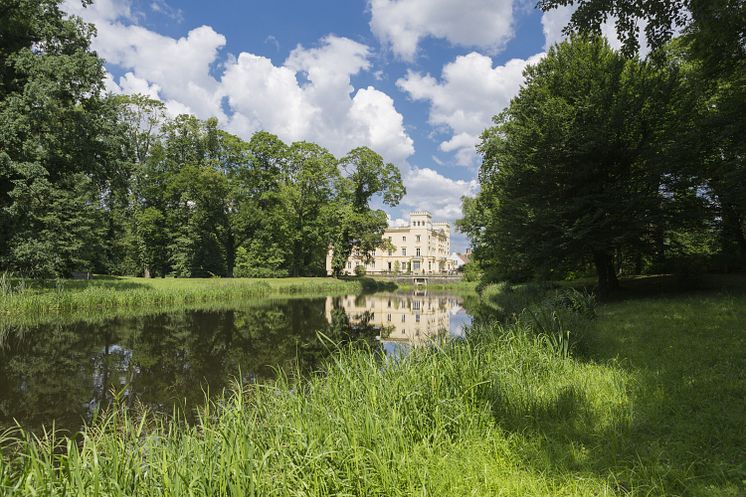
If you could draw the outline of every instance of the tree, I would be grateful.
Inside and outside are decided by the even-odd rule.
[[[333,253],[332,268],[335,275],[341,275],[348,258],[355,249],[365,260],[369,259],[371,251],[383,246],[382,235],[388,224],[385,212],[371,209],[369,203],[373,196],[381,196],[385,205],[396,206],[406,192],[399,169],[391,163],[385,163],[380,155],[366,147],[353,149],[338,162],[342,172],[342,177],[338,183],[337,215],[338,223],[333,244]]]
[[[742,0],[660,0],[640,2],[632,2],[628,0],[539,0],[538,5],[544,12],[565,5],[577,5],[569,24],[565,29],[566,33],[576,32],[585,35],[601,35],[601,25],[608,19],[614,19],[617,33],[623,45],[622,50],[629,57],[639,50],[640,40],[639,25],[644,21],[644,30],[648,43],[653,50],[663,49],[677,31],[683,30],[691,38],[693,53],[709,67],[723,69],[729,72],[733,65],[741,63],[746,56],[746,44],[742,43],[746,36],[746,3]]]
[[[0,257],[5,266],[40,276],[62,275],[80,266],[92,266],[99,254],[87,242],[96,237],[94,232],[85,232],[86,228],[97,226],[98,198],[98,180],[104,172],[99,122],[100,94],[103,87],[103,70],[101,62],[88,46],[94,29],[77,18],[64,16],[57,0],[6,0],[0,4],[0,58],[3,62],[0,68],[0,176]]]
[[[504,112],[495,118],[495,127],[484,132],[479,149],[484,156],[479,176],[482,189],[476,200],[465,203],[465,219],[460,225],[472,238],[479,264],[488,274],[515,277],[538,274],[545,276],[560,275],[568,268],[590,261],[596,266],[600,293],[606,293],[617,287],[617,280],[613,257],[617,249],[632,249],[643,243],[650,225],[655,222],[659,198],[657,173],[646,163],[643,147],[646,130],[644,89],[638,84],[645,80],[645,67],[614,52],[602,38],[584,39],[576,38],[550,49],[546,58],[526,70],[526,84]]]
[[[288,265],[291,275],[323,274],[326,252],[331,241],[334,227],[334,210],[330,207],[335,195],[335,187],[340,179],[336,158],[324,148],[312,143],[304,142],[292,143],[288,151],[288,182],[280,189],[286,214],[289,218],[289,242],[292,248]]]

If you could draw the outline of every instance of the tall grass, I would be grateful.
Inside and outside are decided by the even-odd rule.
[[[358,293],[379,288],[379,283],[369,279],[340,280],[329,278],[247,279],[163,279],[117,278],[96,279],[89,281],[58,280],[41,282],[14,278],[3,274],[0,278],[0,320],[14,320],[37,316],[53,316],[80,312],[91,313],[112,312],[136,309],[168,309],[206,304],[231,302],[237,304],[248,299],[259,298],[275,295],[317,295],[333,293]]]
[[[618,491],[617,483],[582,450],[595,451],[608,432],[629,430],[628,376],[618,368],[579,363],[556,355],[544,342],[520,329],[474,329],[470,340],[430,350],[419,350],[399,361],[381,363],[373,355],[349,350],[338,353],[325,371],[298,385],[281,378],[273,385],[237,387],[233,395],[205,405],[195,425],[144,414],[133,416],[123,409],[109,412],[73,440],[53,434],[40,438],[18,431],[4,435],[10,447],[0,467],[0,487],[6,495],[141,496],[363,495],[368,496],[426,495],[611,495]],[[577,457],[585,457],[582,470],[549,471],[553,452],[571,449]],[[553,442],[533,432],[546,425],[564,426],[569,439]]]
[[[504,323],[517,323],[536,334],[543,340],[559,355],[565,357],[569,356],[574,349],[582,345],[584,335],[596,316],[596,299],[593,293],[572,288],[561,288],[548,283],[532,283],[516,286],[506,283],[487,285],[482,292],[481,303],[491,309],[490,319],[495,318]]]

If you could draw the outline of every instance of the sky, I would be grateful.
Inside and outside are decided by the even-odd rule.
[[[535,0],[153,0],[97,0],[85,9],[79,0],[66,0],[63,9],[96,25],[97,33],[91,46],[106,61],[106,88],[113,93],[141,93],[162,100],[171,114],[191,113],[202,119],[217,116],[222,128],[247,140],[258,129],[272,132],[288,143],[305,140],[320,144],[339,157],[355,147],[367,145],[400,168],[408,193],[397,208],[385,208],[394,224],[403,224],[412,210],[430,210],[435,220],[453,222],[461,217],[461,196],[476,194],[479,159],[475,149],[482,131],[491,124],[491,118],[506,107],[519,90],[525,65],[540,61],[548,47],[562,39],[562,31],[572,12],[569,6],[545,14],[535,9]],[[452,249],[462,252],[469,244],[465,236],[452,230]],[[619,46],[609,22],[603,29],[613,46]]]

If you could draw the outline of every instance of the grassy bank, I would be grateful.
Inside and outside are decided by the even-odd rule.
[[[79,313],[111,313],[136,309],[162,310],[207,304],[239,303],[248,299],[284,295],[302,295],[315,296],[329,294],[356,293],[380,288],[385,285],[368,278],[350,279],[314,278],[252,279],[154,279],[119,277],[100,277],[89,281],[73,280],[58,280],[40,281],[16,279],[0,276],[0,320],[21,320],[38,316],[49,316]]]
[[[384,366],[368,353],[342,350],[324,371],[299,387],[280,380],[277,384],[246,387],[241,393],[203,408],[201,422],[192,426],[117,412],[104,416],[73,443],[64,438],[36,440],[20,432],[5,435],[10,448],[0,464],[0,495],[124,496],[241,495],[523,495],[742,496],[746,490],[746,375],[746,292],[712,291],[672,296],[633,298],[592,308],[591,301],[559,295],[548,303],[546,316],[537,308],[519,315],[516,324],[507,327],[492,323],[474,328],[469,340],[415,353]],[[572,353],[566,354],[549,332],[555,325],[574,334]]]
[[[85,433],[79,447],[64,440],[23,441],[16,447],[20,452],[0,469],[0,481],[6,493],[86,496],[109,495],[494,495],[500,492],[516,495],[572,495],[614,490],[604,476],[584,470],[582,478],[570,471],[548,472],[542,465],[554,449],[533,432],[546,422],[597,437],[628,420],[627,375],[620,369],[557,358],[541,340],[520,332],[506,333],[485,329],[485,337],[437,351],[418,353],[384,369],[371,355],[351,352],[342,353],[323,376],[314,377],[300,391],[282,382],[273,386],[253,387],[225,402],[205,409],[198,426],[166,425],[149,418],[132,419],[121,413],[110,416]]]

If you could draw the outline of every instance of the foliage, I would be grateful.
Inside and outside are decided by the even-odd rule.
[[[93,26],[60,11],[60,0],[16,0],[0,4],[2,13],[0,87],[0,261],[0,266],[33,277],[63,277],[80,268],[108,274],[191,277],[232,276],[240,248],[241,260],[240,274],[253,276],[324,275],[327,250],[336,243],[338,254],[358,246],[364,253],[375,247],[386,224],[386,214],[369,206],[370,197],[381,195],[385,204],[395,206],[404,193],[399,170],[367,147],[356,148],[340,161],[324,148],[309,142],[285,144],[278,137],[261,130],[245,141],[219,129],[215,117],[202,121],[191,115],[167,117],[164,104],[143,95],[103,95],[103,63],[90,48]]]
[[[478,198],[465,206],[466,220],[461,226],[475,241],[475,255],[487,272],[515,278],[533,272],[549,276],[555,270],[591,260],[596,264],[602,293],[615,287],[616,279],[611,257],[618,247],[630,248],[639,243],[654,218],[658,197],[654,173],[641,155],[640,143],[644,127],[646,99],[638,91],[638,85],[647,78],[643,68],[613,52],[602,38],[590,40],[575,39],[552,48],[541,62],[526,70],[527,83],[504,113],[495,118],[495,126],[484,133],[480,149],[485,158],[479,174],[482,190]]]
[[[35,275],[66,274],[81,267],[92,268],[98,256],[96,227],[101,223],[96,206],[102,190],[101,185],[106,175],[107,143],[101,136],[102,122],[106,118],[99,95],[103,85],[103,70],[96,54],[88,48],[92,28],[75,18],[68,18],[61,12],[58,0],[22,0],[0,4],[3,13],[0,34],[0,134],[0,262],[3,266]]]
[[[741,123],[740,100],[744,72],[736,66],[727,76],[712,77],[685,41],[676,41],[661,49],[655,61],[642,62],[612,51],[602,39],[575,37],[551,48],[546,58],[526,71],[526,85],[505,111],[494,119],[496,125],[484,132],[480,149],[484,157],[479,176],[481,188],[476,198],[464,198],[464,218],[458,225],[472,240],[475,260],[482,266],[485,281],[525,281],[535,278],[565,279],[570,275],[585,274],[595,266],[600,296],[616,290],[619,275],[677,271],[694,260],[704,270],[734,271],[746,267],[746,195],[742,143],[735,130]]]
[[[638,51],[640,44],[639,26],[644,23],[645,36],[649,45],[654,51],[663,49],[677,31],[683,31],[691,43],[694,54],[712,69],[728,71],[746,58],[746,47],[743,42],[746,32],[746,4],[741,0],[659,0],[647,2],[631,2],[624,0],[539,0],[538,7],[545,11],[570,4],[577,6],[565,31],[596,35],[601,34],[602,23],[611,18],[615,18],[615,28],[621,41],[625,54],[630,56]]]
[[[463,275],[464,280],[469,282],[473,282],[478,281],[482,278],[482,273],[481,269],[476,261],[471,261],[464,264],[459,270]]]
[[[355,275],[359,277],[365,276],[366,274],[366,269],[364,265],[357,265],[354,270]]]
[[[386,213],[381,210],[372,210],[369,205],[374,196],[380,196],[385,205],[396,206],[406,192],[399,169],[391,163],[384,163],[382,157],[365,146],[355,149],[339,160],[339,166],[343,173],[338,185],[340,203],[336,215],[339,221],[332,247],[333,253],[332,268],[335,275],[341,275],[348,258],[354,250],[367,262],[375,249],[387,247],[381,236],[388,225]]]

